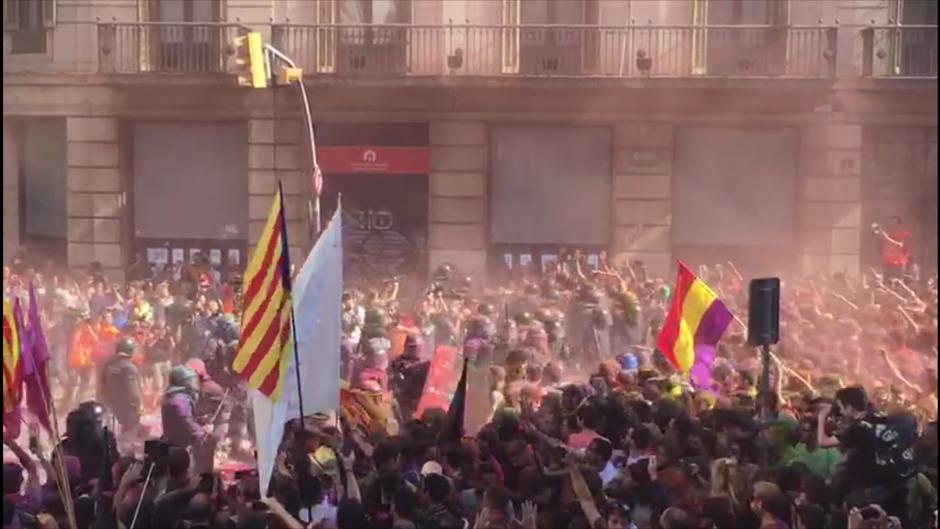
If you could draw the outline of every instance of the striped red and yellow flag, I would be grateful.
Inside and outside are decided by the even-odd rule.
[[[3,404],[4,414],[13,411],[20,402],[22,383],[21,346],[18,327],[14,313],[13,305],[10,301],[5,299],[3,305],[3,319],[2,323],[3,345]]]
[[[386,431],[388,419],[391,415],[390,405],[386,395],[381,392],[374,392],[345,388],[340,389],[340,406],[347,419],[351,424],[360,426],[370,433],[376,429]]]
[[[274,400],[279,398],[283,388],[287,363],[293,343],[291,316],[292,307],[288,249],[283,210],[283,192],[279,190],[260,238],[246,270],[243,283],[243,305],[242,326],[239,344],[233,366],[235,372],[253,388]]]

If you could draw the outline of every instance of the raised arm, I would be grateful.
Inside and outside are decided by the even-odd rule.
[[[893,238],[884,230],[879,230],[879,233],[884,240],[898,247],[904,247],[904,243]]]
[[[273,497],[267,497],[260,500],[269,508],[269,512],[280,522],[279,526],[289,529],[304,529],[303,524],[290,514],[278,500]]]
[[[918,393],[921,393],[921,388],[907,380],[902,374],[891,358],[887,350],[881,349],[879,352],[882,358],[888,367],[892,375],[906,387]]]
[[[9,429],[4,428],[4,443],[14,454],[27,474],[26,481],[26,489],[31,494],[38,493],[40,489],[38,467],[36,463],[22,447],[20,447],[11,434]]]
[[[398,296],[400,288],[400,284],[398,280],[394,280],[383,295],[382,298],[385,303],[387,303],[396,300]]]
[[[913,318],[907,310],[902,306],[898,306],[899,311],[906,321],[911,327],[915,332],[915,333],[920,331],[920,327]]]
[[[354,471],[355,457],[355,451],[345,455],[342,451],[338,451],[339,461],[342,467],[344,473],[346,485],[346,496],[348,499],[361,502],[361,493],[357,479]]]

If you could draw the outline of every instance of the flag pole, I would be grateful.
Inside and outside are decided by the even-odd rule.
[[[285,289],[291,297],[289,312],[290,316],[292,348],[293,352],[294,368],[297,385],[299,416],[300,420],[299,425],[299,433],[305,432],[304,416],[305,417],[303,402],[301,376],[299,362],[299,354],[296,339],[296,322],[293,308],[292,289],[292,282],[290,260],[290,247],[288,243],[283,189],[281,181],[278,181],[278,199],[280,202],[280,217],[278,221],[281,225],[281,241],[284,248],[284,255],[282,275]]]
[[[76,518],[74,510],[74,503],[71,492],[71,486],[69,482],[67,469],[65,465],[64,454],[61,447],[61,438],[58,426],[58,418],[54,401],[51,396],[46,394],[46,387],[39,383],[38,392],[43,406],[47,413],[51,414],[49,421],[52,429],[51,433],[54,443],[53,452],[55,456],[54,469],[59,475],[56,481],[57,488],[62,496],[68,522],[72,527],[76,527]],[[32,350],[31,348],[28,354],[23,354],[23,336],[27,335],[24,322],[20,316],[20,327],[19,331],[22,335],[19,340],[21,349],[20,354],[21,361],[26,361],[30,362],[32,372],[39,377],[39,366],[36,365]],[[30,282],[30,300],[33,301],[35,297],[33,284]],[[47,372],[43,372],[40,380],[48,380]],[[48,365],[44,365],[43,370],[47,369]],[[32,328],[27,332],[32,333]],[[39,332],[43,332],[40,327]]]

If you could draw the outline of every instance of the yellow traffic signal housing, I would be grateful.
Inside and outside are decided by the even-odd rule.
[[[276,76],[276,84],[281,85],[289,85],[302,80],[303,72],[301,68],[296,68],[281,66],[278,70]]]
[[[234,50],[239,85],[265,89],[268,85],[268,67],[261,34],[257,32],[250,32],[246,34],[235,38],[232,43]]]

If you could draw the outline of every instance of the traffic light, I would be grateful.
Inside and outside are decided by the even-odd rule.
[[[276,85],[290,85],[302,79],[303,75],[302,69],[293,67],[280,66],[277,71],[275,78]]]
[[[268,67],[261,34],[257,32],[250,32],[233,39],[232,43],[237,67],[238,83],[242,86],[249,86],[255,88],[266,88],[268,84]]]

